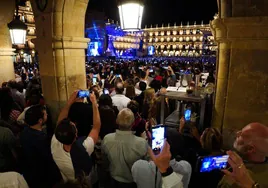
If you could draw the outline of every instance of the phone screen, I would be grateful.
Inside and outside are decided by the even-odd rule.
[[[97,78],[93,78],[93,84],[94,86],[97,82]]]
[[[161,126],[157,127],[153,127],[152,130],[152,147],[153,151],[160,151],[164,144],[165,136],[165,127]]]
[[[120,75],[118,74],[115,76],[118,78],[120,78]]]
[[[190,109],[186,109],[185,112],[184,116],[186,121],[190,121],[191,119],[191,110]]]
[[[103,91],[104,94],[109,95],[109,90],[105,88]]]
[[[150,69],[149,72],[152,73],[154,72],[153,69]]]
[[[99,75],[95,74],[94,73],[93,78],[97,78],[97,76]]]
[[[80,90],[78,93],[78,98],[82,98],[89,97],[90,94],[88,90]]]
[[[226,169],[228,164],[228,160],[229,156],[227,155],[223,155],[221,156],[212,156],[199,158],[200,170],[200,172],[212,172],[210,171],[215,170]]]

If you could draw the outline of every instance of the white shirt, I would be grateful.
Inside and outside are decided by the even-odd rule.
[[[142,92],[142,91],[136,88],[135,89],[135,93],[137,96],[141,94]],[[124,88],[124,91],[123,93],[125,96],[126,92],[126,88]]]
[[[117,107],[119,111],[120,111],[125,108],[127,108],[127,105],[131,100],[127,97],[122,94],[117,94],[113,96],[112,99],[113,105]]]
[[[24,110],[17,119],[17,122],[20,124],[24,124],[25,122],[24,123],[25,119],[25,115],[27,110],[33,106],[29,106],[31,107],[26,107]]]
[[[64,181],[71,180],[75,180],[75,173],[74,168],[72,162],[70,153],[65,151],[63,147],[63,144],[58,141],[55,136],[56,135],[53,135],[51,143],[51,150],[53,158],[59,169],[61,173],[64,180]],[[88,154],[91,155],[94,150],[94,142],[92,138],[91,137],[87,137],[83,143],[83,145],[85,148]]]
[[[135,88],[140,89],[139,86],[139,85],[141,81],[145,83],[146,83],[147,86],[146,89],[150,88],[147,80],[140,80],[140,82],[136,83],[136,84]]]
[[[28,187],[27,183],[23,177],[23,176],[16,172],[7,172],[5,173],[0,173],[0,188],[28,188]]]

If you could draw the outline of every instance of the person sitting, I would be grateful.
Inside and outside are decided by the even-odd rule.
[[[116,85],[115,92],[116,90],[116,95],[112,96],[113,105],[117,107],[119,111],[123,109],[124,108],[126,108],[128,103],[130,100],[130,99],[123,95],[124,88],[123,83],[119,82]]]
[[[115,133],[109,134],[105,136],[102,145],[102,150],[109,160],[111,177],[114,179],[113,183],[115,187],[126,187],[130,188],[132,187],[136,187],[132,177],[131,170],[132,165],[138,160],[146,157],[148,149],[148,145],[145,139],[137,137],[133,134],[131,130],[134,119],[134,115],[130,109],[124,109],[119,112],[117,119],[117,123],[120,128]]]
[[[268,173],[268,157],[267,159],[268,153],[268,127],[259,123],[250,123],[241,130],[237,132],[236,140],[234,142],[234,147],[238,152],[244,161],[244,163],[235,163],[235,169],[232,170],[235,171],[238,169],[243,168],[244,164],[247,169],[248,169],[251,176],[253,180],[259,184],[259,187],[268,187],[268,183],[267,179]],[[235,187],[239,187],[236,182],[231,179],[224,176],[221,181],[217,186],[221,188]]]
[[[139,113],[139,104],[134,100],[133,100],[129,102],[127,106],[133,113],[135,117],[135,120],[132,126],[132,129],[130,130],[134,131],[136,136],[140,137],[144,137],[145,135],[146,125],[146,121],[143,119],[141,117]]]
[[[91,170],[92,164],[91,155],[94,150],[95,143],[97,143],[101,124],[100,123],[100,118],[96,98],[93,92],[90,95],[90,99],[92,104],[93,112],[93,127],[88,136],[79,138],[77,139],[78,132],[75,124],[67,118],[69,110],[73,103],[78,100],[77,98],[78,90],[72,94],[72,95],[66,105],[61,112],[59,116],[57,126],[55,130],[55,133],[52,138],[51,145],[52,155],[54,160],[59,168],[64,180],[64,181],[71,180],[75,179],[83,174],[89,177]]]
[[[25,115],[25,122],[29,127],[25,127],[20,136],[20,140],[22,148],[23,156],[23,174],[30,187],[50,187],[57,183],[61,178],[59,171],[52,157],[48,138],[45,132],[42,131],[42,127],[46,122],[47,118],[47,114],[45,109],[42,105],[37,105],[29,108]]]

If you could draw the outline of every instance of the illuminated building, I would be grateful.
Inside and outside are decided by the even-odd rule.
[[[165,28],[163,24],[162,27],[157,27],[159,26],[149,28],[145,27],[144,32],[144,37],[149,46],[155,49],[154,56],[166,56],[170,57],[174,56],[185,57],[191,57],[212,56],[216,55],[217,46],[214,41],[209,25],[199,24],[201,25],[189,25],[189,22],[187,25],[183,25],[177,26],[175,23],[173,27],[168,24]]]

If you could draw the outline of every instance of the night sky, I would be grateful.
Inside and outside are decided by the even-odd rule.
[[[209,20],[212,20],[214,15],[218,12],[217,5],[217,0],[202,0],[204,1],[198,0],[145,0],[145,8],[143,16],[143,21],[142,25],[148,25],[148,26],[157,24],[161,26],[163,22],[166,26],[169,22],[172,26],[176,22],[179,26],[182,21],[185,26],[189,20],[191,25],[196,21],[198,25],[203,20],[205,24],[209,23]],[[119,20],[118,10],[116,0],[90,0],[89,3],[88,10],[105,11],[106,17],[115,20]]]

